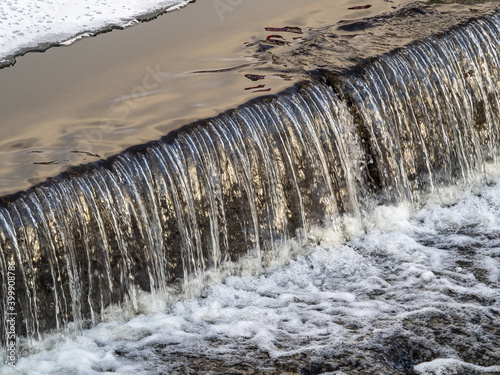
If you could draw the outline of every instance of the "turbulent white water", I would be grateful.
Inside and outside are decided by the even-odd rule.
[[[0,65],[6,62],[6,59],[26,49],[35,48],[45,44],[70,43],[85,34],[95,32],[111,26],[125,27],[135,21],[137,17],[157,11],[177,9],[187,4],[188,0],[116,0],[110,1],[88,0],[54,0],[50,1],[42,0],[10,0],[0,2]]]
[[[276,267],[261,275],[232,276],[204,290],[199,297],[168,304],[156,299],[156,308],[147,294],[140,299],[139,308],[144,313],[126,322],[122,316],[87,330],[79,337],[49,336],[33,345],[39,352],[20,359],[15,368],[3,368],[2,374],[101,374],[204,373],[195,368],[200,359],[220,361],[218,371],[239,362],[255,362],[257,357],[263,373],[267,362],[304,355],[321,364],[328,358],[355,357],[380,346],[403,345],[410,340],[421,353],[420,361],[414,364],[414,372],[423,374],[496,373],[500,367],[490,363],[488,356],[494,358],[495,339],[494,326],[498,331],[500,290],[500,183],[497,166],[490,166],[490,177],[478,184],[457,185],[429,195],[424,206],[414,213],[409,205],[378,206],[360,222],[348,222],[342,235],[332,229],[311,230],[308,242],[293,245],[297,254],[288,264]],[[456,333],[441,341],[439,334],[456,327]],[[426,349],[438,353],[440,358],[425,358]],[[471,352],[455,350],[459,340]],[[473,351],[481,345],[483,356]],[[332,367],[331,374],[342,374]],[[433,320],[441,326],[433,328]],[[242,269],[251,269],[243,263]],[[397,370],[399,359],[394,361]]]
[[[3,374],[184,373],[307,374],[331,373],[382,374],[490,374],[500,371],[500,289],[500,194],[498,166],[499,122],[499,14],[494,12],[435,37],[431,37],[365,63],[339,77],[323,71],[319,81],[299,83],[279,95],[253,101],[213,118],[186,126],[157,141],[135,147],[106,160],[78,167],[19,194],[0,198],[0,270],[2,293],[0,331],[3,341],[2,356],[15,351],[11,336],[17,336],[17,366],[1,368]],[[197,288],[196,282],[205,286],[194,299],[183,296],[178,286]]]

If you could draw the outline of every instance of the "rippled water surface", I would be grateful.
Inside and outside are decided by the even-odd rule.
[[[176,12],[170,12],[152,22],[142,23],[127,29],[82,39],[68,47],[52,48],[43,53],[30,53],[19,58],[15,66],[0,70],[0,119],[2,134],[0,141],[0,195],[17,192],[56,175],[71,166],[106,158],[131,146],[157,139],[174,129],[198,119],[214,116],[258,96],[277,93],[296,82],[311,77],[306,72],[319,67],[333,69],[354,65],[360,58],[377,55],[489,11],[496,3],[426,5],[421,3],[404,7],[405,1],[371,1],[368,9],[348,10],[354,5],[347,1],[318,0],[314,2],[299,0],[258,0],[235,2],[236,6],[229,6],[229,0],[199,0]],[[281,27],[285,26],[300,27],[304,34],[266,31],[266,27]],[[270,35],[281,35],[284,45],[259,44]],[[245,74],[264,75],[265,79],[259,82],[250,81]],[[44,10],[54,10],[57,3],[39,6]],[[263,91],[245,89],[261,85]]]

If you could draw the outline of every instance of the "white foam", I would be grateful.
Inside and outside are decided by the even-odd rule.
[[[420,277],[426,282],[430,282],[435,278],[435,274],[431,271],[426,271],[422,273]]]
[[[6,62],[7,57],[13,56],[25,49],[34,48],[47,43],[68,45],[83,37],[91,35],[95,32],[111,26],[126,27],[132,25],[139,16],[162,10],[173,10],[185,5],[190,1],[186,0],[115,0],[111,1],[91,0],[5,0],[0,3],[0,33],[1,37],[0,48],[0,64]]]
[[[484,367],[464,362],[456,359],[448,358],[439,358],[432,361],[419,364],[413,367],[418,374],[427,375],[446,375],[461,374],[468,370],[472,370],[478,373],[500,373],[500,366],[494,366]]]
[[[390,337],[410,321],[423,330],[432,316],[458,317],[475,330],[483,329],[476,322],[477,316],[488,317],[491,304],[499,299],[498,278],[500,264],[496,239],[489,240],[483,234],[500,233],[500,185],[490,186],[484,185],[468,195],[463,196],[450,206],[435,202],[416,212],[404,205],[380,207],[355,226],[366,229],[363,236],[340,244],[338,232],[332,229],[314,229],[310,236],[311,240],[300,244],[301,250],[284,249],[285,253],[298,254],[285,264],[271,263],[272,269],[260,275],[255,273],[222,277],[196,297],[166,304],[145,294],[138,297],[137,305],[143,314],[129,319],[116,315],[114,321],[102,323],[78,336],[51,336],[39,344],[37,352],[20,359],[15,369],[4,367],[1,374],[95,374],[107,371],[122,374],[148,374],[151,368],[164,373],[176,373],[177,366],[189,364],[188,356],[200,354],[217,358],[256,351],[267,353],[271,359],[305,352],[320,353],[326,350],[360,346],[360,350],[381,337]],[[414,370],[420,374],[431,375],[460,373],[460,369],[469,369],[478,372],[497,371],[499,367],[486,367],[459,361],[461,355],[443,343],[432,341],[430,337],[412,332],[413,337],[439,353],[449,354],[449,358],[418,364]],[[474,249],[468,254],[459,249],[468,243]],[[457,266],[461,258],[472,264]],[[79,362],[71,358],[85,358]]]

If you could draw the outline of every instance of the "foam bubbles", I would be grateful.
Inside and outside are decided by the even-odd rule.
[[[432,361],[420,364],[414,367],[415,371],[419,374],[426,375],[451,375],[475,372],[473,373],[500,373],[500,366],[495,366],[483,367],[450,358],[439,358]]]
[[[434,273],[431,271],[426,271],[422,273],[420,277],[421,277],[422,280],[426,282],[430,282],[436,277]]]
[[[500,264],[498,236],[491,235],[500,232],[500,186],[492,183],[449,205],[433,204],[413,213],[405,206],[379,207],[358,226],[366,228],[364,234],[347,242],[339,242],[339,234],[328,228],[315,228],[310,238],[287,264],[277,265],[262,274],[245,274],[227,277],[207,288],[196,297],[164,305],[146,294],[139,298],[139,305],[157,304],[156,310],[144,306],[142,315],[102,323],[76,337],[64,336],[43,341],[38,352],[22,358],[15,369],[5,368],[3,374],[95,374],[105,372],[125,374],[147,374],[153,371],[168,373],[208,373],[222,363],[244,363],[260,373],[277,368],[284,362],[291,369],[302,369],[299,358],[309,358],[326,373],[335,367],[336,374],[349,373],[354,363],[365,366],[364,373],[387,373],[394,370],[428,375],[496,372],[500,358],[497,336]]]

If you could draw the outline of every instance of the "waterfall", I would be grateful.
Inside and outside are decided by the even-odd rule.
[[[500,136],[498,98],[500,86],[500,18],[494,14],[363,63],[356,68],[336,76],[324,71],[315,73],[317,80],[298,84],[276,96],[260,98],[213,118],[186,126],[157,141],[132,148],[107,160],[74,168],[26,191],[0,200],[0,266],[2,281],[0,330],[6,330],[8,266],[15,261],[18,334],[35,338],[46,330],[65,328],[71,321],[80,329],[101,320],[106,307],[128,299],[133,301],[137,288],[153,293],[167,293],[171,284],[191,278],[203,278],[206,271],[248,255],[264,263],[280,245],[318,225],[330,225],[342,230],[342,215],[360,216],[368,196],[383,201],[407,199],[417,202],[420,193],[469,175],[497,157]]]
[[[498,115],[499,95],[499,52],[498,37],[499,31],[498,14],[487,20],[480,20],[463,27],[457,27],[441,38],[430,38],[415,43],[407,48],[383,56],[360,68],[356,74],[341,78],[341,87],[354,102],[368,137],[382,187],[387,190],[392,190],[391,196],[398,199],[405,198],[415,200],[422,189],[432,189],[436,184],[449,183],[452,176],[466,178],[471,172],[481,168],[485,162],[494,160],[498,156],[499,137]]]

